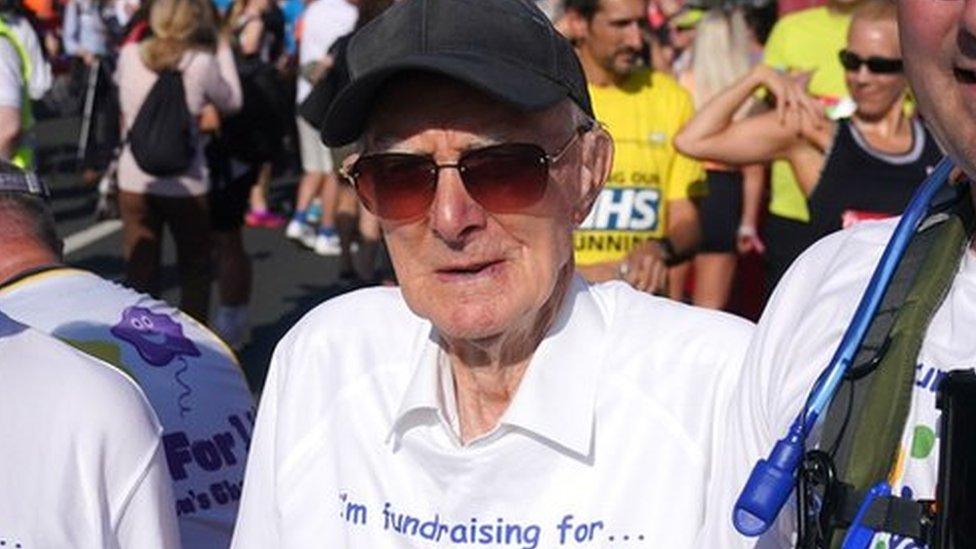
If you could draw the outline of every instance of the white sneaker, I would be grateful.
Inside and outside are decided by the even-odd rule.
[[[231,348],[235,351],[240,351],[250,341],[250,329],[247,306],[218,306],[211,324],[213,331]]]
[[[293,240],[310,249],[314,249],[316,238],[316,231],[314,227],[301,221],[292,219],[289,223],[285,232],[286,238]]]
[[[314,247],[313,248],[316,254],[323,256],[337,256],[341,254],[340,240],[337,234],[327,234],[319,233],[315,239]]]

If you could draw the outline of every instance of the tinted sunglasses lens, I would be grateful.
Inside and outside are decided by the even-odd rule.
[[[902,72],[903,66],[902,60],[873,57],[866,61],[869,71],[876,74],[890,74]]]
[[[403,220],[420,217],[426,212],[433,200],[436,186],[436,169],[431,161],[423,157],[404,154],[379,154],[360,158],[353,166],[351,171],[356,181],[356,190],[365,207],[371,212],[381,218],[391,220]]]
[[[462,176],[466,189],[473,199],[490,212],[499,213],[509,213],[518,211],[534,204],[540,200],[544,194],[548,180],[548,168],[545,151],[540,147],[529,144],[511,144],[489,147],[471,152],[461,159]]]
[[[867,59],[863,59],[857,55],[846,50],[842,50],[839,55],[840,62],[846,71],[858,71],[862,65],[866,64],[869,71],[876,74],[890,74],[902,72],[903,68],[903,64],[902,60],[879,57],[870,57]]]
[[[842,50],[839,54],[839,60],[844,69],[848,71],[856,71],[860,68],[862,61],[860,57],[846,50]]]

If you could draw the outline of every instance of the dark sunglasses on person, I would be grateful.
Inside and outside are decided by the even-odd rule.
[[[862,65],[866,65],[869,71],[875,74],[890,74],[901,73],[903,70],[903,62],[901,59],[872,56],[865,59],[844,48],[839,53],[839,61],[846,71],[858,71]]]
[[[506,143],[479,148],[464,152],[455,164],[438,164],[429,156],[401,153],[384,153],[366,154],[357,159],[344,174],[352,183],[365,207],[380,218],[392,221],[404,221],[420,218],[428,211],[434,199],[440,169],[457,168],[467,193],[487,211],[494,213],[513,213],[532,206],[543,197],[548,183],[550,167],[560,160],[578,138],[592,128],[591,124],[577,128],[568,140],[550,156],[540,145],[525,143]]]

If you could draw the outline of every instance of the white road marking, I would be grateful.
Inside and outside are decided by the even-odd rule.
[[[68,255],[92,244],[120,230],[122,226],[121,220],[106,220],[71,235],[64,239],[64,254]]]

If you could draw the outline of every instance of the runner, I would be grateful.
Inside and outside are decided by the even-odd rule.
[[[756,89],[764,88],[774,95],[780,107],[804,96],[794,81],[761,64],[701,110],[676,138],[677,147],[696,158],[735,164],[787,160],[808,198],[810,220],[801,231],[794,231],[795,243],[804,250],[821,237],[859,220],[900,214],[921,181],[942,156],[937,144],[919,120],[905,113],[904,103],[908,88],[903,75],[895,8],[890,2],[870,1],[855,11],[846,48],[838,55],[845,68],[845,80],[857,107],[852,117],[831,121],[820,116],[820,106],[809,99],[801,99],[808,108],[786,114],[783,108],[735,122],[732,115],[752,99]]]
[[[210,183],[205,164],[202,142],[197,132],[191,133],[193,161],[185,173],[169,177],[154,176],[141,169],[128,145],[122,152],[118,166],[119,204],[123,225],[123,242],[127,284],[138,291],[158,296],[163,230],[167,225],[174,238],[180,274],[181,297],[180,309],[198,320],[207,321],[209,310],[211,255],[210,221],[208,195]],[[123,119],[129,132],[158,77],[158,72],[167,69],[179,69],[183,80],[186,104],[192,116],[198,117],[207,103],[226,113],[236,111],[241,107],[241,90],[230,48],[222,41],[218,42],[218,29],[213,18],[214,10],[207,0],[154,0],[148,20],[153,35],[138,43],[127,44],[120,52],[116,79],[119,85]]]
[[[117,547],[123,549],[175,549],[180,547],[159,422],[138,386],[122,371],[102,361],[95,360],[58,341],[17,322],[0,312],[0,438],[4,449],[0,454],[0,545],[6,548],[61,547]],[[35,180],[27,186],[21,173],[6,162],[0,164],[0,240],[6,248],[30,243],[35,237],[24,232],[35,220],[22,217],[23,207],[40,212],[40,199],[32,194],[45,192]],[[6,251],[0,254],[0,264],[6,270],[14,261]]]
[[[566,6],[567,26],[579,42],[578,53],[584,69],[597,118],[613,136],[616,147],[611,177],[588,218],[574,236],[577,262],[581,273],[592,282],[623,278],[639,289],[654,292],[665,286],[666,265],[674,265],[691,256],[700,243],[700,222],[693,198],[704,193],[704,173],[700,164],[677,152],[672,145],[673,136],[694,113],[690,95],[671,77],[639,66],[639,56],[643,43],[639,28],[646,15],[646,2],[639,0],[570,0]],[[683,281],[675,277],[669,285],[668,295],[679,298],[683,293]]]
[[[236,515],[253,421],[254,402],[235,356],[220,340],[187,315],[162,302],[110,282],[91,273],[64,266],[50,208],[37,196],[4,197],[0,192],[0,212],[18,221],[5,224],[0,252],[0,310],[20,322],[25,323],[117,368],[141,387],[163,426],[162,445],[173,486],[173,500],[165,506],[177,514],[184,549],[215,549],[229,545]],[[7,180],[29,177],[5,167]],[[3,531],[0,513],[0,540]]]
[[[708,533],[697,544],[702,547],[751,547],[758,543],[733,531],[730,519],[734,502],[756,460],[767,456],[775,441],[784,435],[838,344],[895,227],[895,221],[867,222],[827,237],[808,250],[793,265],[775,292],[757,330],[729,416],[730,429],[720,452],[725,457],[709,503]],[[976,364],[976,340],[970,334],[976,322],[976,253],[971,238],[968,246],[958,248],[950,261],[933,263],[919,280],[934,280],[936,270],[947,275],[948,287],[937,288],[942,298],[933,301],[934,314],[912,330],[919,335],[920,352],[903,357],[908,384],[899,386],[901,394],[882,394],[881,404],[904,423],[903,429],[883,433],[896,439],[895,453],[890,459],[868,464],[890,480],[893,495],[921,500],[934,498],[942,439],[936,434],[939,416],[934,398],[939,384],[949,370],[970,369]],[[976,103],[972,98],[976,72],[976,20],[972,19],[973,2],[931,2],[927,0],[899,0],[896,4],[906,74],[917,97],[919,110],[951,157],[969,178],[961,187],[970,193],[959,206],[971,201],[976,173]],[[758,545],[790,548],[795,509],[784,508],[779,522]],[[898,548],[921,546],[917,541],[880,534],[868,546]],[[841,402],[847,401],[846,391],[838,395]]]
[[[771,67],[808,80],[806,91],[817,98],[832,117],[837,118],[850,115],[852,105],[845,85],[842,67],[837,63],[836,54],[846,43],[851,14],[861,0],[828,0],[826,4],[798,11],[782,17],[775,25],[768,39],[764,53],[764,62]],[[773,163],[771,175],[770,200],[762,236],[767,245],[765,290],[769,294],[790,264],[808,244],[805,238],[809,216],[805,201],[806,194],[798,183],[788,163],[783,160]],[[788,0],[779,4],[781,8],[794,8]]]
[[[330,108],[322,134],[330,147],[359,140],[365,151],[346,167],[360,197],[380,220],[400,287],[366,289],[329,301],[305,317],[277,346],[262,399],[233,547],[311,547],[327,542],[339,548],[506,546],[538,549],[574,545],[689,548],[701,525],[703,496],[710,474],[714,437],[752,327],[743,320],[658,299],[620,282],[591,286],[575,273],[571,232],[585,219],[611,169],[612,140],[593,120],[585,77],[571,46],[533,4],[520,0],[402,0],[360,30],[350,41],[347,56],[351,80]],[[382,37],[397,36],[397,48]]]
[[[317,128],[299,116],[297,122],[302,165],[304,172],[297,191],[295,212],[286,229],[286,236],[311,248],[320,255],[339,255],[340,243],[336,228],[336,205],[339,185],[331,151],[322,144]],[[296,99],[299,105],[308,97],[315,85],[327,76],[335,61],[329,52],[335,41],[353,29],[357,16],[357,8],[345,0],[315,0],[308,7],[303,16],[303,35],[299,47],[299,60],[300,68]],[[321,213],[317,229],[310,221],[309,210],[315,197],[320,197]]]
[[[739,254],[753,250],[762,251],[762,245],[755,230],[762,205],[765,186],[765,166],[757,164],[742,167],[706,162],[706,182],[709,193],[698,201],[702,235],[699,249],[693,260],[694,288],[691,298],[694,305],[724,310],[729,305]],[[743,9],[735,7],[709,10],[699,21],[690,53],[692,63],[677,79],[692,95],[696,110],[702,108],[710,99],[746,73],[753,64],[751,56],[753,45]],[[747,116],[748,105],[736,117]]]

